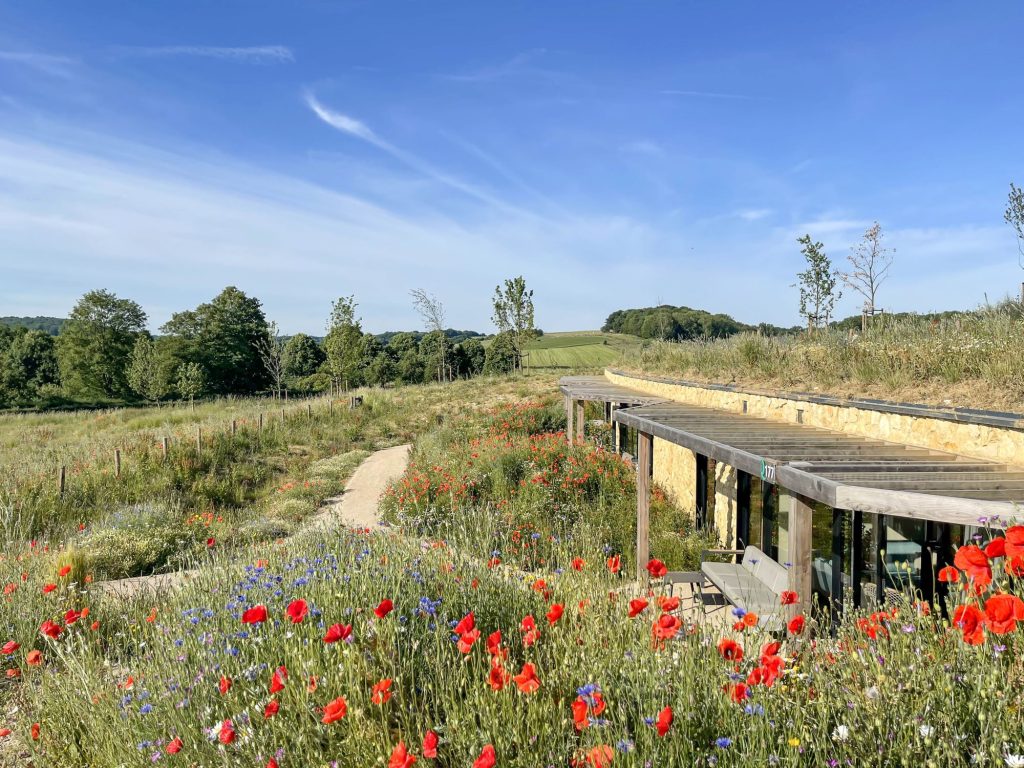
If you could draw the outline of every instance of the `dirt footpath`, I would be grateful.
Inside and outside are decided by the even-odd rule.
[[[391,482],[399,478],[405,472],[412,446],[407,444],[375,452],[362,462],[349,480],[342,495],[328,499],[314,520],[314,524],[338,523],[357,528],[375,528],[379,526],[378,501]]]

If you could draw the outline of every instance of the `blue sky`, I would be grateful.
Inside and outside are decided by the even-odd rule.
[[[879,302],[890,311],[965,308],[1007,294],[1024,279],[1012,231],[1001,219],[1010,180],[1024,185],[1024,102],[1019,99],[1024,7],[1021,3],[507,2],[202,2],[34,2],[0,4],[0,314],[66,314],[82,292],[100,286],[142,302],[155,329],[177,310],[194,306],[230,283],[258,296],[285,332],[321,332],[333,297],[355,293],[366,328],[377,331],[418,326],[407,291],[423,287],[445,301],[451,326],[488,330],[490,296],[500,279],[522,273],[535,291],[538,324],[549,331],[598,327],[612,309],[664,302],[727,312],[746,322],[798,323],[794,275],[803,266],[795,238],[809,231],[840,266],[859,235],[877,218],[897,254]],[[841,315],[857,312],[860,302],[850,295],[840,302]]]

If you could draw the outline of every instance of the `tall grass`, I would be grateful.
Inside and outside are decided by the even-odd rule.
[[[770,337],[748,332],[731,338],[677,343],[653,342],[626,356],[623,365],[630,369],[671,374],[725,383],[734,381],[799,389],[900,397],[917,392],[922,400],[968,396],[977,407],[1021,407],[1024,403],[1024,318],[1005,310],[974,313],[935,321],[876,318],[866,333],[825,330],[797,336]]]

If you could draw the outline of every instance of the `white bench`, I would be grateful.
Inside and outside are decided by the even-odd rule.
[[[748,546],[743,550],[709,550],[704,554],[742,554],[741,563],[726,563],[707,561],[701,562],[701,572],[706,579],[715,586],[727,601],[747,612],[757,614],[761,625],[777,626],[784,618],[781,593],[789,588],[789,573],[784,567],[754,546]]]

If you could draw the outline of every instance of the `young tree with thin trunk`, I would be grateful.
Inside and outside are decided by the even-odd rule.
[[[282,393],[285,367],[285,358],[284,354],[285,344],[279,334],[279,329],[276,322],[270,322],[263,337],[256,340],[256,346],[265,369],[271,381],[275,397],[279,399]]]
[[[177,388],[181,397],[188,398],[192,408],[194,411],[194,399],[202,394],[206,387],[206,377],[203,369],[197,362],[187,362],[178,367]]]
[[[807,233],[796,241],[802,246],[801,251],[807,262],[808,267],[805,271],[798,273],[799,287],[800,314],[806,318],[809,332],[821,327],[827,327],[836,301],[840,298],[841,294],[835,291],[837,273],[833,270],[831,261],[825,253],[821,242],[814,242]]]
[[[443,305],[436,297],[422,289],[415,289],[410,291],[414,307],[429,330],[437,333],[438,345],[438,358],[437,379],[440,383],[451,379],[450,370],[448,365],[447,338],[444,333],[445,315],[445,309]]]
[[[515,369],[522,370],[523,348],[525,343],[535,335],[533,294],[533,290],[527,290],[524,277],[504,280],[504,287],[497,285],[493,299],[494,313],[491,320],[501,333],[511,333],[516,355]]]
[[[866,330],[867,319],[875,314],[877,306],[877,291],[886,278],[893,261],[894,250],[883,246],[883,234],[879,223],[875,222],[864,234],[860,243],[853,247],[848,258],[852,268],[850,272],[840,273],[840,277],[845,285],[859,293],[865,298],[863,313],[862,330]]]
[[[1007,205],[1004,215],[1004,220],[1013,227],[1017,237],[1018,251],[1018,264],[1024,270],[1024,189],[1018,188],[1011,182]],[[1024,305],[1024,281],[1020,288],[1020,301]]]

